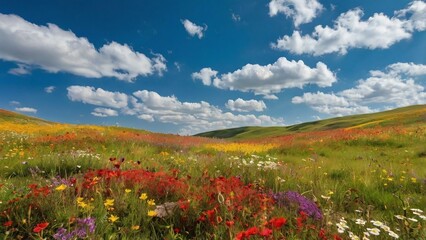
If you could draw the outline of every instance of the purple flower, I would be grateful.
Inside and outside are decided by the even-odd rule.
[[[293,191],[288,191],[286,192],[280,192],[272,194],[272,198],[276,201],[276,204],[280,207],[290,207],[294,206],[298,207],[298,211],[301,212],[301,211],[305,212],[309,216],[315,219],[322,219],[322,213],[315,203],[298,193]]]
[[[72,233],[68,233],[66,229],[64,228],[59,228],[55,234],[53,236],[54,239],[61,240],[68,240],[73,238],[74,237]]]
[[[85,238],[88,236],[88,232],[90,233],[94,233],[96,227],[95,222],[95,218],[88,217],[86,218],[77,218],[76,221],[77,224],[72,232],[68,232],[65,228],[59,228],[56,234],[53,235],[54,239],[63,240],[67,240],[75,238]]]
[[[82,219],[78,218],[77,221],[79,227],[81,228],[85,227],[84,228],[88,227],[90,233],[93,233],[95,230],[96,225],[95,224],[95,218],[87,217]]]
[[[62,184],[67,186],[70,187],[74,186],[75,179],[72,178],[68,179],[59,177],[61,176],[56,176],[56,177],[52,179],[52,183],[54,187],[61,185],[62,185]]]

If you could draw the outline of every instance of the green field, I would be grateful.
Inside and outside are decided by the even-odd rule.
[[[185,137],[125,128],[60,124],[0,110],[0,238],[5,239],[364,239],[426,239],[426,105],[418,105],[379,113],[336,118],[284,127],[249,127],[216,131]]]

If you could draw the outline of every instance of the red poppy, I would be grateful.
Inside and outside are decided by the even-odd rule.
[[[243,232],[239,232],[236,236],[236,240],[242,240],[246,238],[246,234],[244,230]]]
[[[44,230],[49,224],[48,222],[45,222],[37,224],[35,228],[34,227],[33,232],[38,233]]]
[[[231,227],[236,223],[233,221],[226,221],[226,225],[229,227]]]
[[[319,238],[322,240],[327,240],[326,232],[322,227],[319,233]]]
[[[265,228],[261,230],[259,234],[259,235],[264,237],[268,237],[272,234],[272,230],[268,228]]]
[[[269,222],[272,226],[273,228],[278,229],[282,227],[282,226],[286,224],[287,220],[285,218],[281,217],[279,218],[272,218]]]
[[[4,227],[8,227],[12,226],[13,222],[12,221],[8,221],[3,224]]]
[[[258,234],[259,230],[257,227],[252,227],[248,229],[245,231],[245,232],[247,236],[254,235]]]
[[[334,235],[333,238],[335,240],[342,240],[342,238],[340,236],[336,235]]]

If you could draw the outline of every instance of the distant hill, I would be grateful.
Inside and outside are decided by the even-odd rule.
[[[3,122],[8,122],[22,124],[30,124],[47,125],[54,124],[54,122],[52,122],[37,118],[18,113],[1,109],[0,110],[0,123]]]
[[[267,137],[279,136],[293,133],[315,131],[344,128],[360,128],[373,127],[378,125],[382,126],[405,125],[422,122],[426,124],[426,105],[415,105],[413,106],[405,107],[392,110],[368,114],[355,115],[328,119],[304,123],[283,127],[243,127],[219,130],[201,133],[194,135],[197,136],[214,138],[245,139]]]

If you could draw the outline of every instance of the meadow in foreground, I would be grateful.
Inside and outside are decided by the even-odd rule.
[[[62,125],[45,125],[2,122],[0,128],[0,236],[4,239],[399,239],[425,239],[426,173],[426,126],[422,123],[405,126],[341,129],[295,134],[271,138],[233,142],[203,138],[156,134],[124,128]]]

